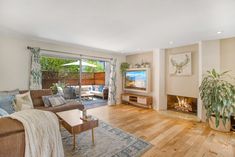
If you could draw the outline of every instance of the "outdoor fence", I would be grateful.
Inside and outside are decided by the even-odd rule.
[[[80,78],[79,73],[74,73],[68,72],[64,73],[48,71],[42,71],[42,85],[43,89],[47,89],[51,87],[53,83],[58,83],[59,81],[64,83],[67,85],[79,85],[79,82]],[[105,85],[105,72],[83,72],[82,74],[81,85]]]

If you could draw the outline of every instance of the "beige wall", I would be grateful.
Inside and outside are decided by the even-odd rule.
[[[153,52],[151,51],[149,52],[145,52],[137,54],[131,55],[127,55],[126,57],[126,61],[130,64],[134,65],[138,63],[139,64],[141,64],[143,62],[149,62],[152,67],[153,63],[152,65],[153,61]]]
[[[227,71],[229,70],[234,77],[235,75],[235,36],[234,38],[222,39],[220,41],[220,51],[221,55],[220,62],[221,60],[220,68],[221,66],[221,71]]]
[[[98,56],[103,57],[113,57],[117,58],[117,96],[118,102],[122,90],[121,85],[122,87],[121,75],[119,71],[120,63],[125,62],[125,56],[112,53],[104,51],[87,50],[82,47],[70,44],[58,42],[53,42],[34,40],[28,37],[16,34],[12,34],[4,33],[0,32],[0,91],[5,90],[10,90],[18,88],[21,89],[28,89],[29,85],[29,80],[30,58],[30,52],[27,48],[27,46],[39,47],[47,49],[51,49],[63,51],[67,51],[82,54]]]
[[[146,62],[150,63],[151,71],[150,86],[151,84],[150,88],[151,92],[145,95],[152,95],[152,89],[153,91],[152,87],[153,85],[152,72],[154,67],[153,66],[153,53],[152,51],[150,52],[145,52],[132,55],[127,55],[126,58],[126,62],[134,66],[134,65],[138,63],[139,64],[143,63],[141,62]],[[131,92],[133,93],[137,93],[138,95],[138,92]]]
[[[198,75],[199,77],[198,68],[198,59],[199,61],[198,54],[198,44],[193,44],[195,45],[191,45],[174,48],[166,49],[166,55],[165,59],[166,69],[166,93],[168,94],[184,96],[193,97],[198,97]],[[172,54],[182,53],[183,52],[191,52],[192,54],[192,75],[190,76],[173,76],[169,75],[169,55]]]

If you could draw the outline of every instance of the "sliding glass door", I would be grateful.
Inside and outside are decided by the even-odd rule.
[[[107,104],[108,91],[106,78],[107,78],[106,62],[97,60],[87,59],[59,57],[41,56],[40,60],[42,72],[42,85],[43,89],[51,88],[54,94],[58,94],[63,95],[65,99],[69,100],[73,100],[82,102],[87,108],[91,108]]]

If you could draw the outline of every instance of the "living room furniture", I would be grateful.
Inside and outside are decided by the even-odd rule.
[[[0,157],[24,157],[25,145],[25,136],[23,124],[18,121],[10,118],[4,117],[5,118],[0,118]],[[30,92],[33,103],[35,109],[39,109],[54,112],[58,112],[75,109],[83,110],[84,106],[83,105],[78,103],[79,102],[69,102],[63,105],[55,107],[45,107],[42,100],[42,96],[51,95],[52,95],[52,91],[49,89],[45,89],[41,90],[31,90]],[[23,90],[25,91],[20,91],[20,93],[24,93],[28,91]]]
[[[18,121],[10,118],[4,117],[2,118],[0,118],[0,157],[24,157],[25,147],[25,135],[24,128],[21,122]]]
[[[128,93],[125,93],[121,94],[121,102],[124,104],[129,104],[141,107],[148,108],[152,108],[152,96],[139,95],[135,94]]]
[[[93,94],[93,95],[97,97],[101,97],[103,99],[108,99],[108,87],[101,85],[84,85],[82,86],[81,87],[81,97],[83,97],[83,95]],[[79,98],[79,86],[71,86],[69,87],[73,87],[77,98],[78,96]]]
[[[81,119],[83,115],[82,116],[82,111],[76,110],[70,110],[68,111],[58,112],[56,113],[59,118],[61,119],[61,123],[64,128],[70,133],[73,135],[73,149],[75,149],[76,141],[76,134],[78,134],[84,131],[91,130],[92,134],[92,141],[94,145],[94,128],[97,127],[98,127],[98,119],[93,118],[89,120],[83,120]]]
[[[93,101],[94,94],[90,93],[86,93],[88,94],[81,94],[81,98],[84,99],[82,98],[86,99],[89,99],[91,97]]]
[[[103,99],[108,99],[108,87],[101,87],[101,89],[100,91],[98,87],[98,91],[97,88],[94,89],[90,92],[93,94],[97,97],[101,97]]]
[[[45,110],[45,111],[58,112],[69,110],[76,109],[83,110],[84,108],[84,106],[78,102],[76,101],[70,101],[63,105],[58,106],[54,107],[45,107],[43,102],[42,97],[43,96],[53,95],[52,90],[50,89],[44,89],[40,90],[30,90],[30,93],[33,103],[35,109]],[[25,93],[28,91],[24,90],[22,91],[19,92],[21,93]]]

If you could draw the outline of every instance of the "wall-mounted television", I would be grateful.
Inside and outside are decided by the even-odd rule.
[[[143,92],[148,93],[150,90],[150,72],[149,68],[139,68],[137,69],[130,69],[126,70],[125,74],[124,75],[124,82],[123,86],[125,91]]]

